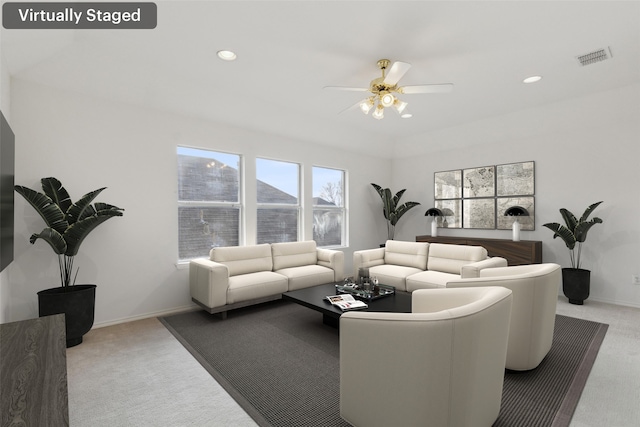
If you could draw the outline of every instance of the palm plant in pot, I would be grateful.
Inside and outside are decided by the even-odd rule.
[[[395,227],[402,216],[411,209],[421,204],[417,202],[409,201],[403,204],[400,204],[400,200],[406,189],[399,190],[394,196],[389,188],[383,188],[377,184],[371,183],[371,184],[380,196],[383,204],[383,214],[387,224],[388,240],[394,240]]]
[[[38,213],[46,223],[46,227],[39,233],[32,234],[29,243],[33,244],[39,239],[45,240],[58,256],[61,286],[38,292],[39,316],[44,316],[61,313],[65,313],[67,347],[81,344],[83,336],[93,327],[95,307],[95,293],[96,285],[92,284],[75,285],[78,270],[73,271],[74,260],[84,239],[98,226],[110,218],[123,215],[123,209],[109,204],[96,202],[92,205],[93,200],[107,187],[98,189],[86,194],[74,204],[67,191],[55,177],[41,178],[43,193],[17,184],[14,188]]]
[[[565,223],[564,225],[557,223],[547,223],[542,225],[555,232],[553,238],[560,237],[568,248],[570,253],[571,268],[563,268],[563,292],[572,304],[582,305],[584,300],[588,298],[590,290],[590,270],[581,269],[581,253],[582,245],[586,240],[588,231],[595,225],[603,222],[600,218],[596,217],[588,221],[590,214],[603,202],[601,201],[591,205],[587,208],[579,219],[572,213],[563,207],[560,211]]]

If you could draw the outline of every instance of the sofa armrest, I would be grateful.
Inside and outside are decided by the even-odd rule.
[[[384,264],[385,248],[374,248],[376,249],[371,249],[356,251],[353,254],[353,269],[354,273],[352,277],[357,278],[359,268],[364,267],[370,267]]]
[[[229,278],[229,272],[226,265],[202,258],[204,259],[199,259],[191,260],[189,264],[189,280],[191,297],[207,307],[212,308],[223,306],[227,304],[227,294]]]
[[[319,248],[317,248],[317,264],[332,269],[334,272],[334,281],[338,282],[344,280],[344,254],[342,251]]]
[[[461,279],[469,278],[473,278],[480,277],[480,271],[487,268],[507,267],[507,259],[500,257],[493,257],[483,260],[479,261],[468,264],[461,267]]]

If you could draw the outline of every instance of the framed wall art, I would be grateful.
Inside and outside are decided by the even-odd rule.
[[[443,217],[438,220],[438,225],[443,228],[510,229],[515,218],[503,215],[509,207],[520,206],[527,210],[528,216],[519,218],[522,230],[535,230],[535,165],[534,161],[522,162],[436,172],[434,174],[434,206],[444,212]]]
[[[463,170],[463,198],[494,197],[495,195],[495,166],[487,166],[489,167],[484,167],[468,169]]]
[[[515,196],[534,195],[534,162],[515,163],[496,166],[496,196],[500,197],[505,196]]]

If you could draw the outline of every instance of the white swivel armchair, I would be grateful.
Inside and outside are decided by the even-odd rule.
[[[513,293],[505,287],[415,290],[412,295],[412,313],[348,312],[340,317],[340,413],[342,418],[356,427],[420,426],[441,427],[488,427],[497,419],[501,403],[509,323]]]
[[[511,316],[506,368],[515,371],[524,371],[536,368],[548,353],[552,345],[559,288],[562,281],[561,265],[550,263],[482,269],[479,278],[464,279],[447,282],[447,288],[498,286],[513,290],[513,306]]]

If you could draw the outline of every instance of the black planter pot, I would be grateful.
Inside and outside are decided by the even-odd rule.
[[[590,287],[590,271],[584,269],[564,268],[562,269],[563,283],[563,292],[571,304],[582,305],[584,301],[589,297]]]
[[[86,284],[66,287],[59,287],[45,290],[38,292],[39,314],[40,317],[61,313],[65,313],[66,335],[66,344],[67,348],[75,346],[82,343],[83,337],[92,327],[94,322],[96,285]]]

